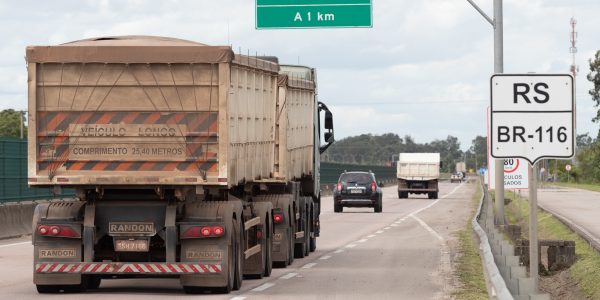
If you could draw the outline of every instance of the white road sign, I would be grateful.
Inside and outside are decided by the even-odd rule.
[[[528,168],[527,161],[523,159],[513,158],[504,159],[504,189],[528,189]],[[489,178],[488,179],[488,190],[495,189],[495,164],[493,159],[489,159],[489,163],[488,164],[490,167],[487,174]]]
[[[495,158],[522,158],[533,164],[541,158],[561,158],[566,159],[574,156],[574,101],[573,80],[570,74],[496,74],[491,77],[491,156]]]

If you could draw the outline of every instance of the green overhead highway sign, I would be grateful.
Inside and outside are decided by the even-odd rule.
[[[372,0],[256,0],[256,29],[298,28],[359,27],[372,27]]]

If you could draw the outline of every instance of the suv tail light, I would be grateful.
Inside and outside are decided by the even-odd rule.
[[[81,234],[69,226],[59,225],[41,225],[37,227],[37,231],[40,235],[50,237],[57,237],[76,238],[80,238]]]
[[[373,181],[371,185],[371,189],[374,193],[376,190],[377,186],[375,181]]]
[[[340,182],[337,183],[337,188],[338,192],[341,192],[342,190],[342,183]]]

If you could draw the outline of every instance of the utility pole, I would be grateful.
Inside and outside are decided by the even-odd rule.
[[[19,111],[20,119],[20,139],[23,139],[24,137],[24,111]]]
[[[493,0],[494,19],[491,18],[471,0],[466,0],[494,27],[494,73],[498,74],[503,72],[503,15],[502,0]],[[495,222],[498,225],[504,225],[504,159],[495,159],[495,197],[496,201]]]

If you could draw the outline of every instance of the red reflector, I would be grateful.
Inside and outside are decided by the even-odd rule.
[[[47,226],[43,225],[42,225],[38,227],[38,233],[42,235],[47,235],[49,231],[49,228]]]
[[[374,191],[376,191],[377,186],[375,182],[372,182],[371,186],[371,190]]]
[[[227,178],[218,178],[218,182],[225,182],[226,183],[227,182]]]
[[[205,236],[210,236],[211,234],[211,228],[209,227],[205,227],[201,229],[201,235],[207,237]]]
[[[273,217],[273,221],[276,223],[281,223],[283,220],[283,216],[280,214],[274,214]]]
[[[259,230],[259,231],[256,232],[256,235],[257,239],[261,239],[263,235],[262,233],[263,232]]]
[[[69,179],[67,178],[58,177],[57,180],[57,182],[69,182]]]
[[[224,233],[224,229],[220,226],[214,226],[212,229],[212,233],[217,236],[219,236],[223,234]]]
[[[37,182],[37,178],[28,178],[28,181],[31,182]]]
[[[342,190],[342,184],[343,183],[339,182],[337,184],[337,190],[340,191]]]
[[[185,181],[188,182],[197,182],[197,178],[185,178]]]

